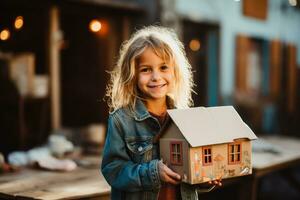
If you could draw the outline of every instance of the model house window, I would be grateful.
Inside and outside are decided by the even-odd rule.
[[[230,143],[228,149],[229,147],[229,156],[228,154],[229,158],[229,164],[233,164],[240,163],[241,159],[241,144],[239,143]]]
[[[203,165],[211,165],[212,163],[212,148],[210,147],[203,147]]]
[[[170,155],[171,153],[170,158],[171,158],[170,160],[171,164],[176,165],[182,165],[182,142],[171,142],[170,145],[170,150],[171,148]]]

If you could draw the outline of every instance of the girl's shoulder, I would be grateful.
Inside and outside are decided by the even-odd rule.
[[[109,124],[113,124],[118,127],[119,127],[120,130],[126,130],[131,129],[128,127],[130,127],[135,123],[134,116],[130,113],[129,109],[125,107],[126,108],[120,108],[110,112],[109,114],[108,123]]]
[[[119,108],[109,112],[109,116],[115,118],[113,117],[122,118],[124,117],[129,118],[133,116],[133,115],[129,108],[130,107],[122,107],[120,108]]]

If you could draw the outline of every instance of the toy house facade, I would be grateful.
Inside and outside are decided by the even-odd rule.
[[[160,154],[162,159],[175,171],[181,175],[183,182],[194,184],[206,182],[218,178],[222,177],[222,179],[231,177],[247,175],[252,173],[251,158],[251,140],[258,138],[252,131],[242,120],[236,111],[232,106],[221,106],[219,107],[211,107],[207,108],[203,107],[184,109],[167,110],[171,120],[160,139]]]

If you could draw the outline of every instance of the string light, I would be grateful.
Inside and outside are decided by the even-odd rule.
[[[18,16],[15,20],[14,27],[17,29],[21,29],[23,27],[24,21],[22,16]]]
[[[201,45],[199,40],[198,39],[194,39],[190,41],[189,46],[192,51],[198,51],[199,50]]]
[[[89,29],[93,32],[99,32],[101,30],[102,26],[101,22],[98,20],[92,20],[89,25]]]
[[[4,41],[9,39],[10,35],[10,31],[7,29],[5,29],[1,31],[0,34],[0,40],[3,40]]]

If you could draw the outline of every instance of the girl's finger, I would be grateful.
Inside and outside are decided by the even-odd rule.
[[[180,180],[181,179],[180,175],[176,173],[169,168],[167,167],[165,172],[166,172],[167,175],[175,179]]]
[[[171,177],[167,176],[166,181],[166,182],[176,185],[180,183],[181,182],[174,179]]]

